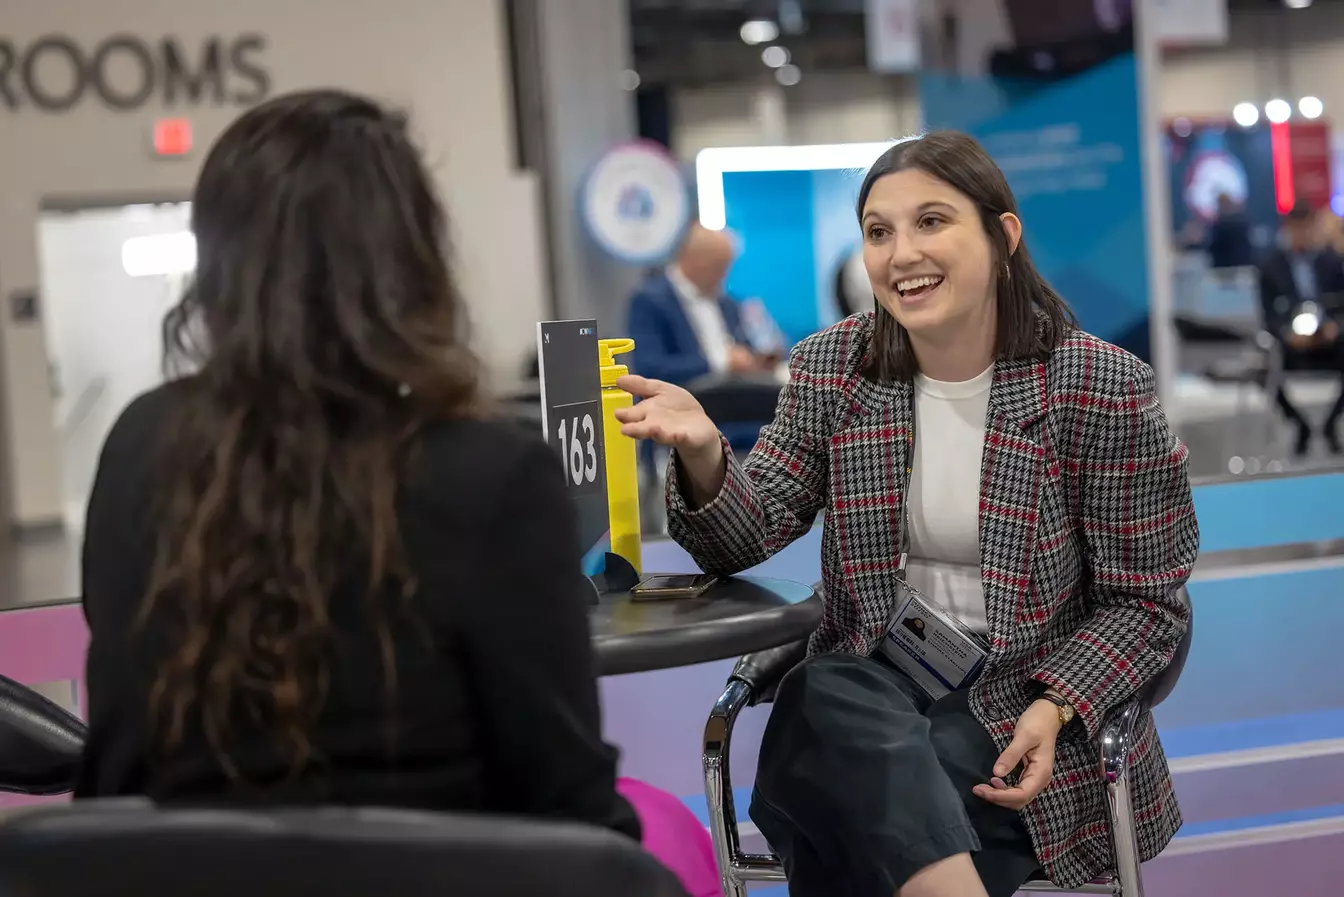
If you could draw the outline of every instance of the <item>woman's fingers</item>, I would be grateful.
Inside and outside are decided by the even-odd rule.
[[[620,429],[622,435],[639,440],[647,439],[661,444],[670,445],[674,443],[667,428],[656,420],[645,419],[640,421],[623,424]]]
[[[620,423],[631,423],[645,420],[649,412],[651,407],[649,403],[641,403],[625,408],[617,408],[614,412],[614,416]]]
[[[997,790],[987,785],[978,785],[973,788],[973,794],[990,803],[1008,808],[1017,810],[1026,806],[1031,799],[1022,788],[1010,788]]]
[[[1029,754],[1019,782],[1016,786],[1009,787],[997,776],[991,780],[991,784],[975,786],[972,790],[975,795],[991,803],[1013,809],[1021,809],[1030,803],[1043,791],[1050,781],[1053,763],[1036,760],[1033,755]]]
[[[616,382],[616,387],[638,397],[647,398],[656,395],[667,385],[661,381],[655,380],[632,374],[628,374],[618,378]]]

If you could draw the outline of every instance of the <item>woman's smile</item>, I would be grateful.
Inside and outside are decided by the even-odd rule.
[[[944,281],[943,277],[939,275],[923,275],[914,277],[904,277],[897,280],[893,287],[903,305],[911,306],[923,303],[932,298]]]

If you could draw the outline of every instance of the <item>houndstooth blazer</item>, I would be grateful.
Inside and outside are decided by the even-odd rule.
[[[1047,683],[1068,697],[1085,729],[1061,732],[1052,782],[1022,813],[1044,870],[1060,886],[1077,886],[1114,865],[1095,738],[1106,716],[1167,665],[1188,624],[1187,610],[1172,595],[1190,574],[1200,542],[1186,469],[1187,449],[1171,432],[1154,394],[1152,368],[1115,346],[1078,331],[1044,360],[999,361],[989,399],[981,478],[980,522],[981,563],[992,654],[970,694],[971,710],[1002,750],[1011,739],[1016,721]],[[826,604],[809,651],[867,653],[878,643],[895,600],[902,494],[913,415],[913,391],[910,383],[876,384],[860,374],[874,325],[872,312],[849,318],[803,341],[792,352],[789,383],[780,396],[775,417],[743,464],[732,459],[721,495],[700,510],[688,509],[671,463],[667,479],[670,533],[706,571],[729,575],[759,564],[806,532],[823,510],[822,565]],[[1147,860],[1164,848],[1181,824],[1167,763],[1150,714],[1142,720],[1131,771],[1141,854]]]

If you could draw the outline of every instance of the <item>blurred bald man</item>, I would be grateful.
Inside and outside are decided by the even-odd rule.
[[[663,270],[649,276],[630,299],[627,332],[635,341],[634,365],[639,374],[682,385],[706,374],[752,373],[770,370],[774,361],[751,350],[736,302],[724,293],[724,282],[737,254],[734,242],[727,233],[708,230],[697,224],[690,228],[676,259]]]

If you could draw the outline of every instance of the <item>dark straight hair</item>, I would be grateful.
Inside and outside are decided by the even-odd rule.
[[[876,181],[888,175],[914,169],[944,182],[970,199],[979,211],[982,226],[991,244],[997,297],[996,357],[1003,359],[1044,358],[1078,325],[1069,307],[1035,268],[1023,238],[1011,255],[1000,216],[1005,213],[1017,214],[1017,203],[1001,170],[974,137],[955,131],[935,131],[896,144],[883,153],[869,169],[860,188],[856,211],[861,222],[868,197]],[[907,332],[886,309],[877,303],[871,346],[862,373],[877,382],[910,381],[919,370]]]

